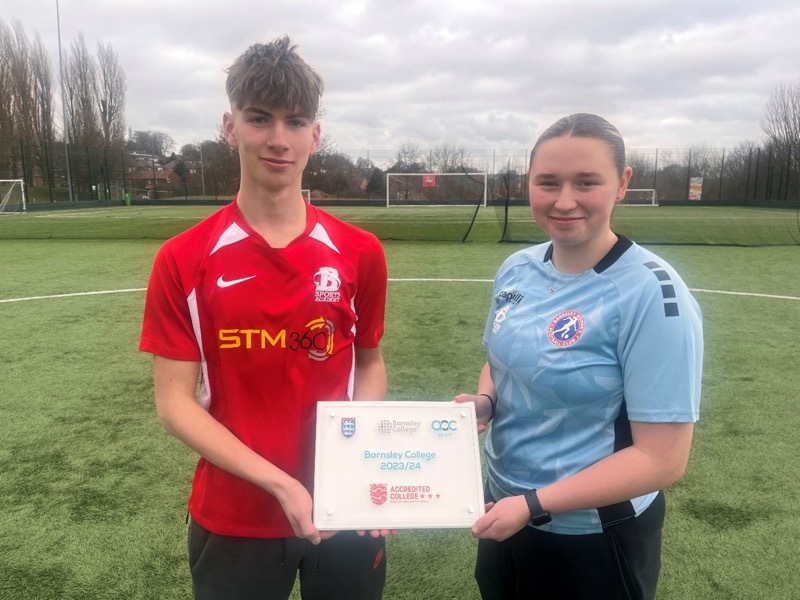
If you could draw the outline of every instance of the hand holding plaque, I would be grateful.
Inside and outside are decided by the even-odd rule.
[[[480,458],[474,405],[439,402],[385,402],[320,402],[317,409],[316,454],[313,519],[318,530],[353,530],[470,527],[484,512]]]

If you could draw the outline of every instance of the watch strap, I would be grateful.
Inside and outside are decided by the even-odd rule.
[[[544,510],[538,498],[537,491],[536,489],[532,489],[524,494],[524,495],[531,517],[531,523],[536,526],[543,525],[550,522],[552,518],[550,514]]]

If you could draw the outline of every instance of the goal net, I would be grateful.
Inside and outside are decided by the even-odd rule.
[[[26,206],[25,185],[23,180],[18,179],[12,180],[0,180],[0,214],[19,213],[26,211]]]
[[[487,206],[487,173],[386,173],[386,206]]]
[[[619,204],[634,206],[658,206],[657,198],[655,189],[628,189],[625,196]]]

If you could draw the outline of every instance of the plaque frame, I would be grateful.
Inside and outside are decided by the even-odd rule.
[[[433,528],[469,528],[484,512],[483,480],[474,403],[407,401],[352,402],[346,401],[322,401],[317,404],[313,520],[320,531]]]

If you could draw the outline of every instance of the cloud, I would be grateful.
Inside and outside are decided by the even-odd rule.
[[[91,50],[101,39],[114,47],[128,78],[128,125],[135,130],[165,130],[180,145],[215,135],[227,101],[224,93],[225,67],[250,44],[289,34],[326,81],[324,131],[341,149],[389,151],[410,140],[423,146],[446,142],[476,148],[530,148],[537,133],[562,115],[577,111],[597,112],[615,121],[632,147],[685,147],[701,141],[722,148],[761,138],[759,120],[768,95],[779,84],[800,81],[799,45],[800,9],[795,0],[719,0],[662,2],[655,0],[507,0],[491,3],[480,0],[381,2],[374,0],[347,0],[331,4],[308,0],[264,2],[241,0],[235,4],[178,0],[60,0],[63,49],[82,31]],[[27,0],[4,9],[3,21],[20,20],[29,34],[40,33],[57,67],[56,19],[52,5],[44,0]]]

